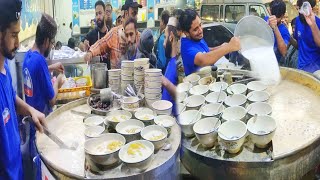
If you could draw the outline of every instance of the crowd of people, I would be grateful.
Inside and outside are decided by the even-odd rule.
[[[288,28],[283,22],[285,16],[286,10],[286,3],[282,0],[275,0],[270,3],[270,12],[271,16],[265,18],[265,19],[273,30],[275,39],[274,48],[275,54],[280,65],[289,67],[296,68],[312,73],[316,71],[320,70],[320,18],[316,16],[313,10],[315,9],[316,1],[312,0],[297,0],[297,6],[300,10],[304,2],[307,2],[311,4],[310,14],[305,14],[300,11],[299,15],[291,21],[292,33],[291,37]]]

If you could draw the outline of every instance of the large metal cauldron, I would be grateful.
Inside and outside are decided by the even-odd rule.
[[[199,149],[198,144],[191,139],[183,139],[182,146],[181,162],[192,175],[200,179],[275,179],[279,180],[284,179],[300,179],[320,163],[320,104],[320,81],[311,75],[301,71],[287,68],[281,68],[282,81],[278,86],[268,89],[271,95],[269,102],[273,108],[272,116],[276,119],[277,125],[277,129],[274,137],[272,141],[273,148],[271,158],[258,160],[249,157],[239,160],[239,154],[232,157],[226,158],[222,156],[212,156],[213,153]]]
[[[84,163],[84,152],[83,145],[85,140],[84,133],[83,117],[76,114],[72,114],[70,110],[74,110],[86,113],[90,113],[91,110],[87,104],[87,99],[85,98],[70,103],[63,106],[55,111],[46,118],[49,128],[68,144],[68,142],[76,140],[80,144],[76,151],[62,150],[43,134],[37,133],[36,138],[37,136],[36,144],[41,156],[41,158],[50,171],[57,179],[138,179],[177,179],[179,174],[179,165],[178,161],[179,153],[179,147],[181,138],[180,129],[178,125],[173,126],[171,134],[168,140],[172,146],[171,150],[165,151],[162,150],[156,153],[154,158],[149,168],[144,172],[140,173],[129,171],[121,165],[109,170],[101,172],[101,174],[94,174],[90,172],[87,172],[87,177],[85,178]]]

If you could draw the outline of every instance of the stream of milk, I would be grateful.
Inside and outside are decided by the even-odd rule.
[[[278,63],[273,49],[273,45],[271,46],[265,46],[268,44],[263,40],[256,37],[252,36],[252,37],[241,38],[241,44],[242,48],[245,43],[247,47],[242,51],[242,55],[248,59],[250,63],[251,69],[254,75],[266,84],[269,85],[275,85],[279,83],[281,79],[281,77]],[[250,49],[249,47],[247,44],[250,44]]]

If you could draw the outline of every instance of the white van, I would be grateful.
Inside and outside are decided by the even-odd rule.
[[[269,12],[267,9],[271,0],[203,0],[200,10],[200,17],[204,23],[211,22],[219,22],[226,27],[232,32],[234,32],[235,27],[238,21],[243,17],[249,15],[255,15],[265,19],[265,16],[269,16]],[[298,15],[297,11],[289,1],[285,1],[287,9],[287,13],[289,16],[289,21]]]

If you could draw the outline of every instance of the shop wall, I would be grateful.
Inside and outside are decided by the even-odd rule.
[[[57,31],[56,41],[59,41],[63,43],[63,44],[67,44],[68,40],[71,36],[72,31],[70,28],[70,24],[72,21],[72,0],[55,0],[55,9],[54,7],[55,15],[55,19],[57,23],[58,27],[58,33]]]
[[[45,1],[41,0],[25,0],[23,1],[22,2],[21,22],[21,30],[19,34],[19,38],[20,42],[22,42],[33,37],[34,36],[36,32],[36,28],[39,21],[41,17],[41,13],[44,12],[45,8]]]

